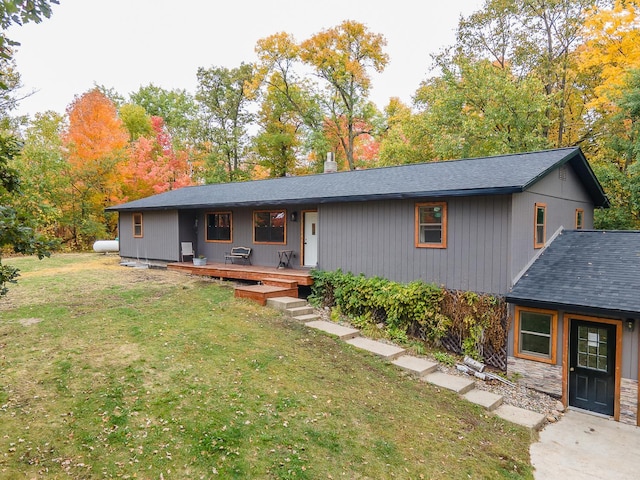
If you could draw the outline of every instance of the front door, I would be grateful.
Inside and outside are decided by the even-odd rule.
[[[303,264],[306,266],[313,267],[317,265],[318,259],[318,211],[309,211],[304,213],[304,259]]]
[[[597,323],[571,319],[570,344],[569,387],[569,405],[610,416],[614,415],[615,387],[616,330],[615,324]]]

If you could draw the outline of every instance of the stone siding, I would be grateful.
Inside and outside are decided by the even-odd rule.
[[[519,382],[531,388],[551,395],[560,398],[562,394],[562,367],[558,365],[551,365],[519,358],[512,357],[508,357],[507,368],[507,374],[519,374],[521,377]],[[637,425],[638,405],[638,381],[624,378],[621,379],[620,404],[620,422],[633,425]]]
[[[562,367],[558,365],[553,365],[509,356],[507,362],[507,374],[519,374],[522,378],[518,381],[530,388],[546,393],[559,398],[562,396]]]
[[[620,405],[620,421],[627,424],[636,425],[637,420],[638,402],[637,404],[638,396],[638,381],[624,378],[621,378],[621,390],[620,394],[621,398]]]

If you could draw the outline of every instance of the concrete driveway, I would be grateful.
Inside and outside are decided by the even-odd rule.
[[[559,422],[547,425],[539,434],[539,440],[530,447],[531,461],[535,469],[533,477],[537,480],[571,480],[575,479],[624,480],[636,480],[640,478],[640,427],[636,427],[576,411],[568,410]]]

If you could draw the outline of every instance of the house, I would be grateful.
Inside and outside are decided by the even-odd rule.
[[[592,229],[594,207],[607,207],[607,199],[579,147],[553,150],[483,158],[224,184],[215,184],[183,188],[108,208],[119,213],[120,256],[126,259],[171,262],[180,260],[180,242],[193,242],[197,255],[204,255],[212,262],[221,262],[232,246],[251,246],[253,265],[277,266],[279,250],[293,251],[291,267],[349,271],[404,282],[420,279],[450,288],[505,295],[512,285],[512,281],[559,227]]]
[[[630,318],[640,318],[638,304],[628,304],[628,311],[614,311],[609,304],[581,305],[576,292],[565,288],[581,285],[561,274],[571,271],[565,263],[544,263],[570,239],[577,239],[575,255],[605,240],[592,231],[595,208],[608,208],[608,200],[580,148],[564,148],[534,152],[345,172],[183,188],[109,208],[119,213],[120,256],[126,259],[143,259],[156,262],[178,262],[181,242],[189,242],[212,262],[223,262],[232,245],[252,247],[252,264],[276,267],[281,258],[277,252],[292,252],[291,268],[301,270],[317,267],[329,271],[337,269],[404,282],[418,279],[450,288],[506,296],[512,304],[513,319],[508,349],[509,368],[522,374],[528,382],[562,397],[566,404],[597,411],[600,400],[577,400],[585,376],[573,375],[571,356],[586,343],[588,349],[615,331],[615,349],[614,400],[605,412],[617,419],[637,418],[638,325],[629,331]],[[592,322],[596,329],[579,330],[573,341],[569,335],[584,322]],[[601,286],[583,283],[587,298]],[[558,284],[546,280],[552,270],[558,270]],[[613,281],[608,298],[613,298],[620,285]],[[601,395],[600,380],[595,381],[595,396]],[[573,304],[561,303],[553,294],[565,295],[559,299]],[[545,298],[535,297],[537,291],[544,293]],[[621,258],[634,254],[628,249]]]
[[[540,254],[507,294],[507,301],[514,306],[513,326],[509,343],[509,371],[521,373],[524,381],[537,388],[561,396],[565,405],[600,413],[628,423],[639,424],[638,405],[640,392],[638,388],[640,311],[640,232],[628,231],[599,231],[571,230],[561,232]]]

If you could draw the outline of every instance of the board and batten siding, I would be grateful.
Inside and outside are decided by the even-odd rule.
[[[137,239],[133,235],[133,214],[139,212],[120,212],[119,221],[119,231],[120,253],[121,257],[145,260],[178,261],[179,256],[178,210],[171,210],[167,211],[143,211],[143,237]]]
[[[331,271],[341,269],[346,272],[368,276],[378,276],[400,282],[420,280],[449,288],[487,293],[504,294],[508,289],[510,195],[494,196],[459,197],[442,199],[373,201],[348,203],[322,204],[319,210],[319,269]],[[430,201],[447,201],[447,249],[417,248],[415,244],[415,204]]]
[[[536,202],[546,204],[546,240],[548,242],[560,227],[569,230],[575,229],[575,221],[576,209],[582,209],[584,213],[584,229],[593,229],[594,204],[578,177],[570,166],[567,165],[551,172],[524,192],[513,195],[511,244],[512,254],[510,272],[511,283],[517,277],[539,251],[534,246],[534,215]]]
[[[295,253],[289,265],[294,268],[301,266],[301,242],[302,210],[317,210],[316,205],[276,206],[267,205],[254,208],[212,208],[198,212],[198,225],[203,226],[197,230],[197,252],[206,256],[209,262],[225,262],[225,254],[234,246],[252,247],[251,261],[252,265],[269,266],[274,267],[278,265],[278,250],[291,250]],[[286,216],[286,244],[271,244],[253,243],[253,213],[258,210],[265,211],[285,210]],[[231,212],[232,216],[232,242],[206,242],[206,213]],[[296,221],[291,220],[292,212],[296,212]]]

